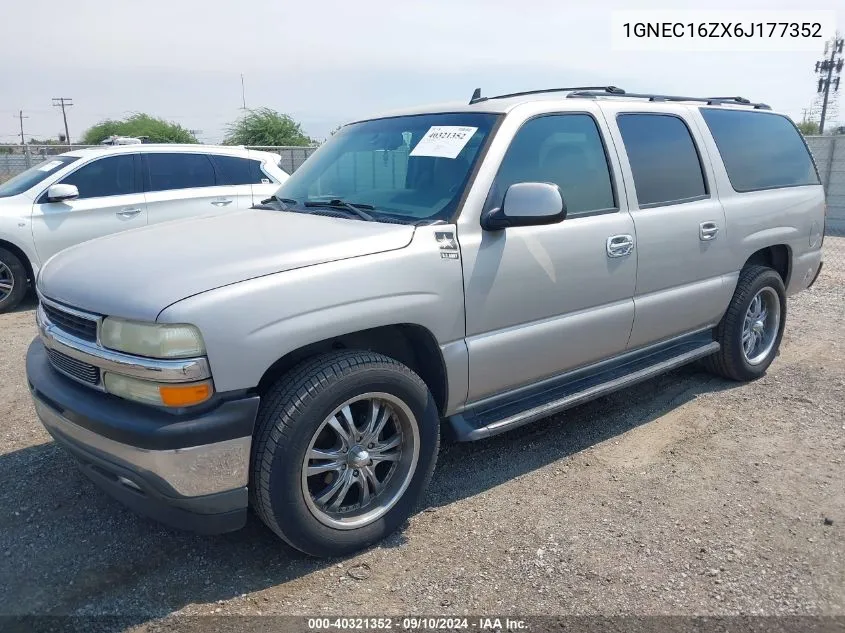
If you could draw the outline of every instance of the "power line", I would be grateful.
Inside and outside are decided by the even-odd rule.
[[[55,107],[61,107],[64,121],[65,133],[65,139],[67,144],[70,145],[71,144],[66,114],[66,107],[70,107],[73,106],[72,99],[68,98],[61,97],[59,98],[52,98],[54,108]]]

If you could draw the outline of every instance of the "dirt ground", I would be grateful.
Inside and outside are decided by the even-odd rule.
[[[39,425],[28,396],[24,371],[25,349],[35,333],[32,301],[14,313],[0,316],[0,482],[0,614],[121,614],[134,631],[149,631],[188,614],[382,615],[537,614],[786,614],[845,615],[845,239],[826,238],[829,264],[812,290],[791,299],[782,351],[766,377],[750,385],[731,384],[691,366],[497,438],[472,444],[445,444],[425,505],[398,534],[374,549],[345,560],[310,560],[281,543],[253,517],[241,532],[210,538],[174,531],[132,514],[89,483]]]

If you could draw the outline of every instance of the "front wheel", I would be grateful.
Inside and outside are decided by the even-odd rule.
[[[264,397],[258,417],[253,446],[250,489],[253,506],[260,518],[277,534],[298,550],[317,556],[340,556],[370,545],[398,529],[415,508],[431,477],[439,447],[439,418],[434,400],[424,382],[410,369],[394,360],[371,352],[346,351],[327,354],[302,364],[278,380]]]
[[[28,288],[27,277],[27,270],[19,258],[12,252],[4,248],[0,248],[0,313],[4,313],[16,307],[24,297]]]
[[[726,313],[716,330],[716,339],[721,345],[720,351],[705,360],[707,368],[712,372],[737,381],[749,381],[763,376],[777,354],[783,334],[786,316],[786,300],[783,282],[779,274],[770,268],[754,265],[745,267],[741,272],[734,295]]]

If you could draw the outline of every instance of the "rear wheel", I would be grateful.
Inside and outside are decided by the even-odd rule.
[[[327,354],[297,367],[277,381],[265,396],[259,413],[253,446],[251,488],[253,509],[272,530],[297,549],[316,556],[344,555],[370,545],[398,529],[415,508],[433,472],[439,443],[439,417],[432,397],[423,381],[407,367],[390,358],[375,353],[346,351]]]
[[[6,249],[0,247],[0,313],[6,312],[17,306],[26,294],[27,288],[27,270],[17,255]]]
[[[783,281],[778,273],[767,267],[754,265],[745,267],[741,272],[734,295],[726,313],[716,330],[716,339],[721,345],[720,351],[704,361],[709,370],[725,377],[740,381],[748,381],[763,376],[777,354],[782,337],[786,316],[786,301]]]

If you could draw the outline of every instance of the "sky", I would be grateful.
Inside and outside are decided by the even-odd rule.
[[[578,3],[561,0],[431,0],[413,3],[393,0],[319,0],[307,2],[284,0],[146,0],[142,3],[125,0],[29,0],[4,3],[0,28],[0,142],[19,141],[18,111],[24,110],[25,137],[55,137],[63,128],[61,109],[52,106],[52,97],[70,97],[75,105],[67,110],[71,138],[76,140],[86,128],[105,118],[121,118],[138,111],[172,120],[197,133],[202,142],[220,142],[227,124],[242,114],[241,73],[247,108],[269,107],[293,116],[310,136],[323,139],[340,124],[378,112],[425,103],[468,99],[477,86],[485,95],[565,85],[618,85],[629,91],[692,95],[738,95],[768,103],[799,121],[815,95],[814,63],[823,51],[783,52],[620,52],[611,46],[611,14],[617,10],[700,7],[687,0],[638,1],[600,0]],[[707,0],[707,11],[754,10],[797,9],[795,0]],[[819,0],[797,10],[839,9],[839,29],[845,28],[845,7],[840,0]]]

